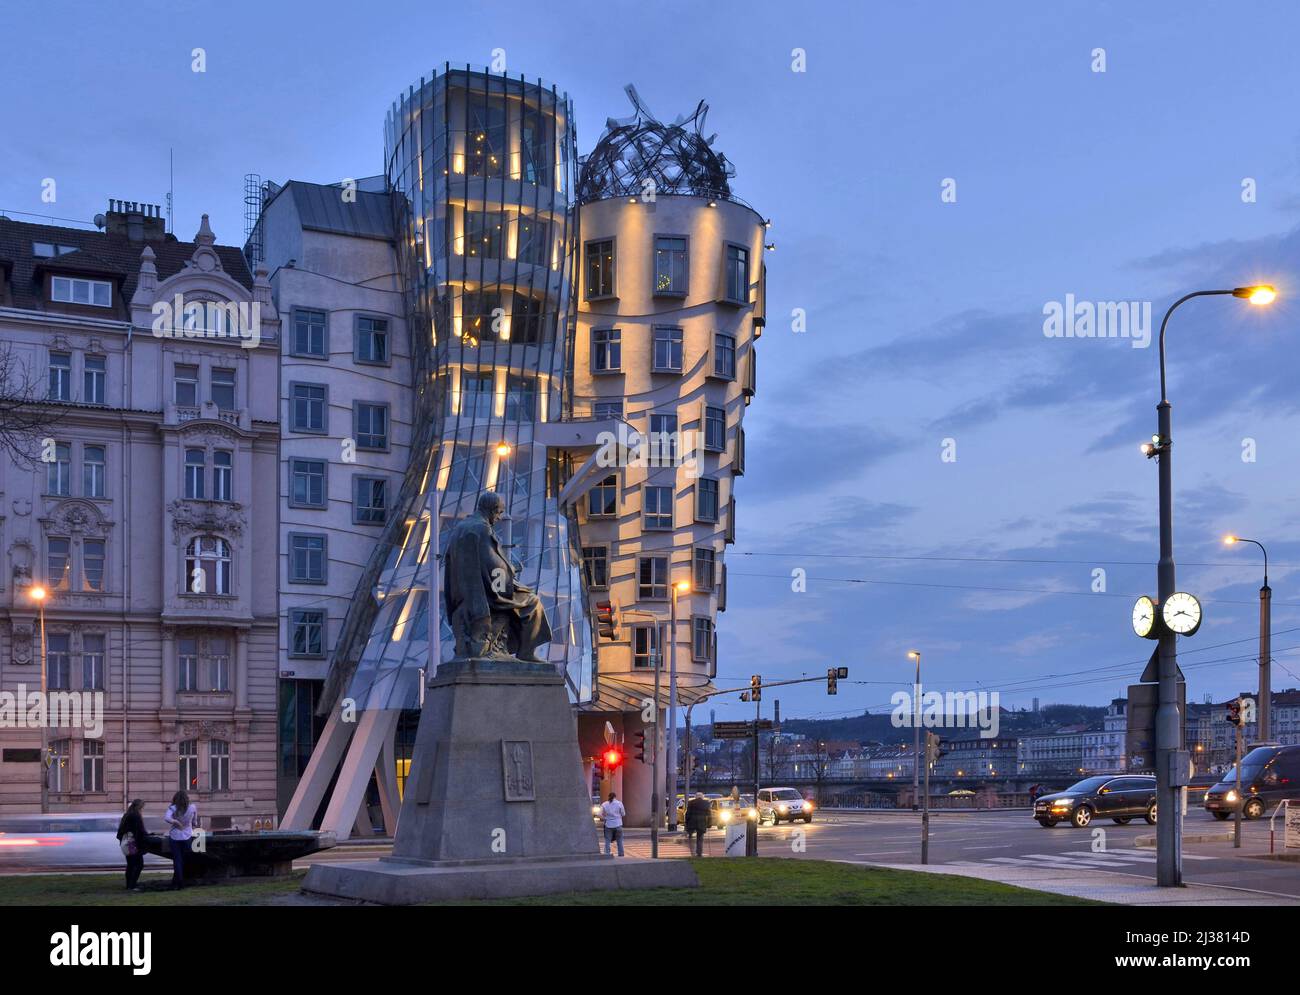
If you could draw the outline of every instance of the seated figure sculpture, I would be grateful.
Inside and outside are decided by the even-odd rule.
[[[538,595],[515,579],[515,571],[492,528],[505,512],[505,503],[498,494],[488,491],[479,498],[476,512],[454,525],[444,550],[445,563],[443,591],[448,620],[455,638],[456,658],[516,659],[530,663],[543,663],[535,655],[536,648],[551,641],[551,629]]]

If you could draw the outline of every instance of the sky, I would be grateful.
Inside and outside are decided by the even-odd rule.
[[[242,244],[243,175],[331,182],[383,172],[382,119],[398,93],[443,62],[485,64],[503,49],[508,71],[554,82],[574,100],[580,149],[591,150],[609,118],[628,114],[627,83],[664,119],[708,102],[707,130],[737,169],[733,190],[772,220],[768,261],[769,322],[760,344],[758,395],[746,413],[747,472],[737,488],[738,543],[729,549],[729,610],[719,618],[719,687],[742,685],[754,672],[780,679],[850,667],[834,698],[816,684],[770,692],[787,716],[829,717],[887,710],[891,694],[911,683],[910,649],[921,650],[927,688],[999,691],[1005,708],[1052,702],[1106,703],[1137,679],[1153,645],[1130,631],[1132,599],[1156,589],[1156,465],[1137,450],[1156,428],[1157,349],[1131,337],[1048,337],[1044,309],[1070,301],[1149,304],[1152,327],[1183,292],[1269,281],[1280,293],[1270,309],[1229,298],[1196,299],[1177,310],[1169,329],[1178,586],[1201,597],[1206,621],[1179,649],[1191,701],[1253,690],[1261,560],[1254,546],[1223,547],[1221,536],[1234,531],[1267,544],[1274,597],[1274,688],[1300,687],[1300,552],[1295,494],[1300,408],[1300,125],[1286,110],[1300,90],[1300,8],[1285,2],[839,3],[711,2],[607,3],[575,9],[511,2],[296,3],[8,0],[0,14],[6,106],[0,126],[0,209],[88,222],[112,198],[163,203],[174,149],[176,233],[189,239],[206,211],[220,242]],[[717,700],[719,719],[749,714],[734,698]]]

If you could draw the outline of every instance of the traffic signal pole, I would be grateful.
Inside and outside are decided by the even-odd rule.
[[[1241,767],[1243,751],[1243,724],[1239,706],[1238,711],[1238,720],[1235,731],[1235,769],[1236,773],[1235,786],[1237,805],[1234,817],[1234,848],[1240,848],[1244,805],[1244,799],[1242,795],[1242,788]]]

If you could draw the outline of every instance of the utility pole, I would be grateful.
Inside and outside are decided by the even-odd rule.
[[[926,736],[924,792],[922,796],[922,809],[921,864],[928,864],[929,828],[929,791],[931,758],[937,749],[937,735],[927,730]]]
[[[1237,705],[1238,720],[1235,731],[1235,790],[1237,798],[1237,805],[1234,817],[1234,848],[1240,848],[1244,805],[1244,799],[1242,795],[1242,786],[1241,767],[1243,751],[1243,729],[1244,719],[1242,715],[1240,698],[1238,698]]]

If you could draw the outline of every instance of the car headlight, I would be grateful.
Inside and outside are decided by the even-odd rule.
[[[779,811],[784,814],[788,812],[788,805],[782,803],[779,807]]]
[[[1239,797],[1235,790],[1229,790],[1224,797],[1225,802],[1230,803],[1235,803]]]
[[[1061,798],[1059,799],[1054,799],[1051,803],[1053,807],[1067,807],[1073,803],[1073,798]]]
[[[732,813],[729,811],[723,811],[720,815],[720,822],[727,822],[731,821],[732,817]]]
[[[804,807],[805,811],[811,811],[813,808],[813,804],[809,801],[804,803]]]
[[[601,810],[600,806],[594,805],[592,807],[592,816],[598,816],[601,814]]]
[[[751,808],[748,812],[748,817],[752,819],[756,819],[758,814],[757,809]]]

